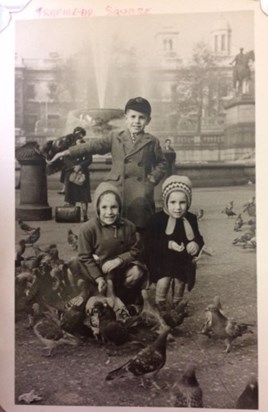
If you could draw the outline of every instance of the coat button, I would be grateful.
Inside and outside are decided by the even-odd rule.
[[[143,180],[141,179],[143,178],[139,177],[136,179],[140,182]]]
[[[138,166],[142,166],[142,162],[138,162],[137,164]]]

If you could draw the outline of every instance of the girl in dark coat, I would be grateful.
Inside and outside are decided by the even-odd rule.
[[[156,283],[156,303],[161,310],[161,305],[165,304],[170,285],[173,284],[173,304],[179,303],[183,296],[186,283],[189,291],[193,288],[195,280],[195,272],[196,268],[192,258],[198,254],[204,243],[203,239],[199,231],[196,216],[188,211],[191,203],[191,181],[185,176],[178,176],[172,175],[163,182],[162,188],[164,207],[163,211],[156,213],[151,219],[148,224],[145,238],[145,257],[151,276],[151,280]]]

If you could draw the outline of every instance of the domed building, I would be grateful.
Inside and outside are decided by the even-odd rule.
[[[232,30],[230,25],[226,19],[222,17],[221,17],[217,20],[216,20],[212,27],[210,32],[211,36],[211,49],[214,55],[220,57],[230,57],[231,53],[231,40]]]

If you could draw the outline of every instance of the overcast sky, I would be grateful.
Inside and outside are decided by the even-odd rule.
[[[154,36],[165,27],[173,26],[179,33],[178,47],[180,56],[184,59],[188,59],[192,53],[192,48],[195,43],[202,40],[210,43],[210,31],[214,23],[221,17],[229,23],[232,30],[232,54],[236,54],[242,46],[246,51],[254,49],[254,16],[252,11],[240,11],[242,12],[198,13],[166,15],[154,15],[131,17],[110,17],[46,19],[22,21],[16,21],[16,52],[23,58],[40,58],[47,57],[50,51],[57,52],[64,58],[83,49],[83,45],[92,40],[100,47],[106,47],[115,34],[120,38],[125,45],[133,46],[144,55],[150,56],[155,50]]]

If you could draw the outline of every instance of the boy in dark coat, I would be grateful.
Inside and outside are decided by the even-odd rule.
[[[131,221],[136,225],[137,231],[143,232],[146,224],[155,211],[154,196],[154,187],[158,184],[165,174],[167,170],[167,162],[164,156],[158,139],[145,131],[146,126],[150,123],[151,117],[151,107],[149,102],[140,96],[129,100],[125,107],[126,130],[119,131],[112,131],[109,135],[92,142],[72,148],[56,155],[52,160],[52,162],[60,157],[68,155],[75,157],[82,155],[86,155],[99,154],[103,155],[108,153],[112,153],[112,166],[111,171],[106,180],[111,182],[119,188],[123,201],[122,215]]]
[[[189,291],[193,288],[195,280],[195,272],[196,268],[193,259],[198,253],[203,246],[204,242],[198,228],[197,217],[188,211],[191,203],[192,189],[191,181],[188,177],[173,175],[166,179],[162,185],[163,205],[163,211],[157,213],[151,218],[147,227],[145,238],[145,257],[151,277],[151,281],[156,282],[156,302],[161,312],[161,306],[165,306],[166,300],[170,285],[173,284],[173,301],[174,305],[178,303],[183,296],[186,283]]]

